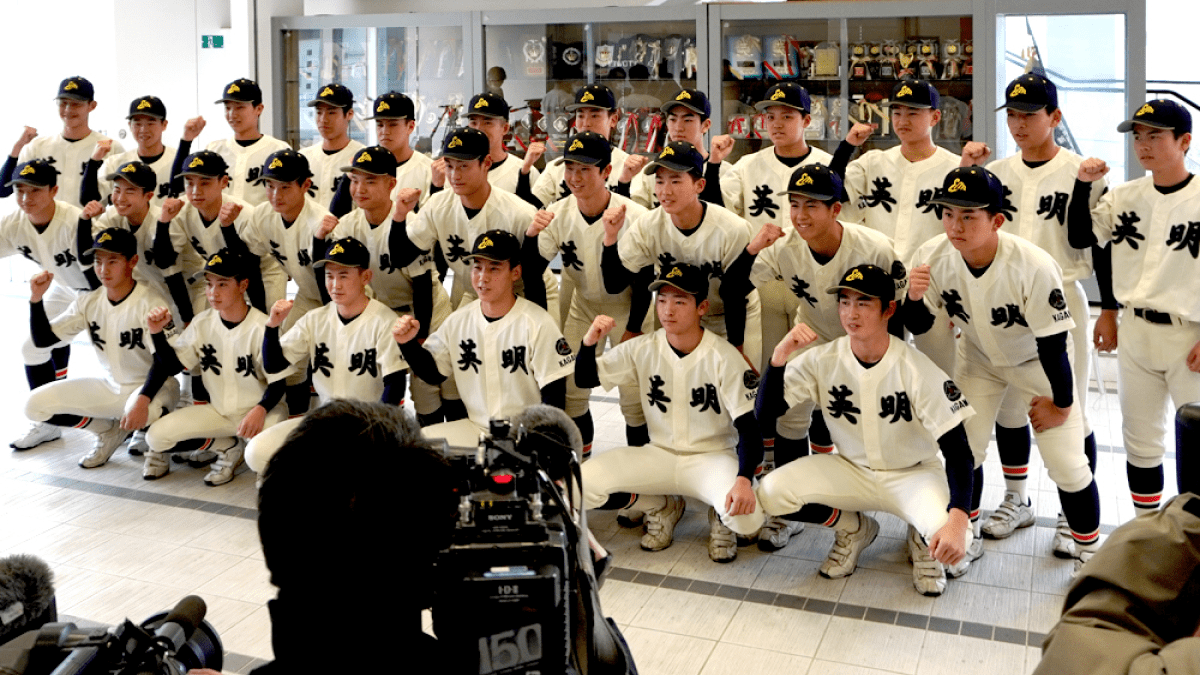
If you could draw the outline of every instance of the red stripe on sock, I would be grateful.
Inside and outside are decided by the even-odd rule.
[[[975,520],[979,519],[981,511],[977,509],[971,512],[969,516],[970,520],[974,521]]]
[[[841,514],[841,511],[837,509],[833,509],[833,513],[829,519],[823,523],[823,527],[832,527],[838,520]]]
[[[590,443],[583,445],[582,452],[583,457],[589,457],[592,451],[593,445]]]
[[[810,444],[811,450],[816,453],[823,454],[829,454],[833,452],[835,446],[823,446],[812,444]]]
[[[1005,477],[1026,477],[1028,473],[1028,465],[1023,466],[1001,466]]]
[[[83,417],[81,422],[71,428],[79,429],[83,429],[89,424],[92,418],[87,417]]]
[[[1135,504],[1157,505],[1161,502],[1162,492],[1150,495],[1143,495],[1135,493],[1130,493]]]
[[[212,446],[216,439],[211,438],[207,438],[204,443],[198,450],[202,451],[207,450]]]
[[[764,448],[773,448],[775,445],[775,438],[763,438],[763,444]]]
[[[1098,540],[1099,534],[1099,529],[1098,529],[1088,534],[1082,534],[1072,530],[1072,536],[1076,542],[1084,544],[1089,544]]]
[[[56,379],[61,380],[67,377],[68,370],[65,368],[56,371]]]

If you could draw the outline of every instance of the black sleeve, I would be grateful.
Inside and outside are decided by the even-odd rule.
[[[612,295],[619,294],[630,285],[632,275],[621,260],[618,251],[618,246],[616,244],[603,246],[601,261],[601,272],[606,292]]]
[[[433,291],[432,270],[412,278],[413,294],[413,315],[419,323],[419,327],[416,339],[421,340],[427,338],[431,331],[431,327],[433,311]]]
[[[618,182],[617,184],[611,187],[611,192],[625,197],[630,199],[630,193],[631,183],[625,182]]]
[[[181,138],[174,161],[173,161],[170,174],[170,196],[177,197],[184,192],[185,184],[183,177],[180,175],[183,171],[183,164],[190,152],[192,142]]]
[[[391,405],[400,405],[404,399],[404,394],[406,389],[407,377],[406,371],[402,370],[387,375],[383,378],[384,384],[384,390],[382,394],[381,401],[386,404]]]
[[[532,193],[531,184],[531,173],[526,173],[518,171],[518,176],[515,194],[523,200],[539,209],[544,207],[541,201]]]
[[[415,339],[399,345],[400,351],[414,376],[418,377],[430,385],[439,385],[447,379],[438,369],[433,355]]]
[[[254,256],[238,233],[236,223],[226,226],[220,224],[222,234],[227,247],[232,253],[248,256]]]
[[[161,363],[155,360],[152,364],[139,394],[151,399],[157,394],[166,381],[171,376],[164,372],[164,368]]]
[[[750,280],[750,274],[757,257],[744,248],[736,261],[732,264],[722,277],[722,288],[727,284],[731,284],[730,293],[739,292],[743,295],[747,295],[755,288]]]
[[[270,309],[266,304],[266,292],[261,270],[259,258],[251,255],[249,258],[253,263],[253,269],[249,273],[249,282],[247,290],[247,294],[251,305],[266,314],[269,314]]]
[[[1039,361],[1050,383],[1055,405],[1060,408],[1066,408],[1072,405],[1074,394],[1073,374],[1067,351],[1067,333],[1066,331],[1049,336],[1036,338]]]
[[[776,366],[768,362],[767,370],[761,380],[755,404],[755,413],[760,425],[769,428],[773,427],[777,419],[785,413],[789,407],[784,398],[784,375],[786,366]]]
[[[1092,246],[1093,265],[1101,301],[1101,308],[1105,310],[1119,310],[1119,304],[1115,298],[1112,285],[1112,268],[1111,245],[1107,244],[1102,247],[1098,245]]]
[[[844,180],[846,169],[858,148],[845,140],[842,140],[835,151],[829,167],[832,172],[836,174]]]
[[[430,188],[428,194],[430,197],[435,194],[443,190],[445,186],[437,186],[432,184],[431,181]]]
[[[153,247],[152,247],[155,266],[161,270],[165,270],[175,264],[178,258],[179,252],[175,251],[172,245],[169,230],[170,222],[160,221],[156,224]]]
[[[960,423],[954,428],[942,435],[937,441],[944,458],[945,471],[950,493],[950,499],[947,510],[957,508],[970,515],[973,486],[974,462],[973,455],[969,446],[964,425]]]
[[[166,277],[165,281],[172,299],[179,311],[179,319],[184,324],[190,323],[194,317],[194,314],[186,282],[184,281],[182,273],[176,273]]]
[[[586,390],[594,388],[600,385],[598,374],[596,350],[596,345],[588,346],[581,343],[576,354],[575,369],[575,383],[578,388]]]
[[[100,287],[101,283],[93,267],[84,268],[84,274],[89,284],[90,290],[95,290]]]
[[[354,209],[353,201],[349,192],[349,186],[350,182],[346,175],[344,174],[335,179],[333,194],[329,207],[330,213],[336,217],[340,218]]]
[[[733,284],[727,287],[722,279],[719,294],[724,304],[724,318],[728,342],[739,348],[744,345],[748,298],[745,293],[739,293],[738,284]]]
[[[1084,249],[1093,246],[1098,241],[1092,229],[1093,223],[1090,205],[1090,199],[1092,184],[1076,178],[1067,216],[1068,242],[1073,248]]]
[[[904,325],[913,335],[921,335],[931,329],[936,318],[922,300],[914,301],[905,296],[901,309]]]
[[[716,164],[709,162],[706,164],[705,175],[706,185],[700,197],[701,200],[721,206],[725,206],[723,196],[721,189],[720,164]]]
[[[89,219],[79,218],[77,225],[76,240],[77,256],[80,262],[80,265],[86,268],[91,268],[94,264],[94,253],[90,251],[94,242],[92,235],[92,221]]]
[[[258,404],[264,408],[268,412],[277,406],[283,398],[286,393],[286,380],[282,379],[269,383],[263,395]]]
[[[16,157],[8,156],[0,170],[0,198],[4,198],[9,196],[14,193],[14,188],[10,185],[18,160]]]
[[[85,205],[92,201],[99,201],[101,197],[98,185],[98,176],[103,160],[89,159],[85,166],[80,189],[80,204]]]
[[[291,365],[284,355],[280,341],[279,327],[267,326],[264,331],[263,352],[263,364],[267,372],[272,374],[281,372]]]
[[[733,421],[739,435],[737,451],[739,464],[738,476],[752,479],[764,457],[764,450],[760,425],[752,412],[747,412]]]
[[[53,331],[42,301],[30,302],[30,331],[33,344],[39,348],[48,348],[61,341]]]
[[[567,384],[567,377],[565,376],[551,382],[541,388],[541,403],[561,409],[565,408]]]
[[[312,264],[311,269],[320,297],[322,305],[328,304],[331,299],[325,286],[325,267]],[[313,237],[310,253],[310,258],[313,263],[323,259],[326,254],[328,243],[324,240]]]
[[[424,251],[416,246],[409,237],[406,227],[406,221],[393,221],[389,233],[388,243],[390,256],[394,266],[399,267],[407,266],[417,259]]]
[[[524,283],[524,295],[526,299],[545,309],[549,310],[546,288],[542,278],[543,273],[549,263],[541,255],[538,249],[538,236],[530,237],[526,235],[521,251],[522,279]]]
[[[652,292],[648,289],[654,278],[653,267],[647,266],[637,273],[631,281],[631,298],[629,316],[627,323],[626,330],[635,333],[641,333],[646,314],[651,306]]]
[[[161,331],[150,335],[155,349],[154,360],[156,364],[160,363],[166,375],[171,376],[183,371],[185,369],[182,363],[180,362],[174,349],[169,343],[165,333]],[[148,395],[153,397],[153,393]]]

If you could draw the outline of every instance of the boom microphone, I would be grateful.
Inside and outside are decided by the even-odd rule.
[[[559,408],[543,404],[537,404],[527,408],[511,419],[514,428],[523,430],[518,437],[518,448],[521,453],[531,456],[535,454],[551,479],[557,481],[567,478],[570,473],[570,452],[577,463],[581,459],[583,443],[581,434],[577,426],[565,412]]]

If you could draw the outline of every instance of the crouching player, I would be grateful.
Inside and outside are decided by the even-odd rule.
[[[818,454],[798,458],[765,476],[757,493],[768,514],[825,525],[835,530],[834,546],[819,571],[827,579],[853,574],[860,554],[877,536],[880,525],[863,510],[887,511],[911,524],[908,541],[915,588],[924,595],[941,595],[947,582],[943,564],[955,564],[964,557],[968,539],[973,461],[963,422],[974,413],[956,386],[930,359],[887,331],[889,319],[896,313],[894,277],[874,264],[851,267],[828,293],[837,295],[839,318],[847,335],[809,350],[788,364],[790,354],[818,340],[818,335],[805,324],[797,324],[774,349],[759,398],[759,415],[762,423],[772,422],[789,407],[812,402],[822,407],[838,454]],[[945,459],[944,469],[937,456],[939,447]]]

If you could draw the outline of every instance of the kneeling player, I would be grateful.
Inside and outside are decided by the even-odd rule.
[[[596,359],[596,346],[617,325],[611,317],[598,316],[583,339],[576,371],[576,382],[581,388],[625,386],[639,388],[649,434],[649,445],[618,448],[596,455],[583,466],[584,508],[636,508],[644,512],[646,530],[640,546],[654,552],[672,544],[674,528],[685,508],[684,495],[708,502],[710,530],[709,555],[716,562],[730,562],[737,557],[736,534],[755,535],[765,520],[754,494],[752,478],[763,456],[762,438],[753,411],[758,379],[734,346],[700,323],[707,309],[708,277],[696,266],[678,263],[665,267],[649,288],[659,291],[654,302],[662,329],[623,342]]]
[[[199,368],[201,379],[209,396],[209,405],[190,406],[169,414],[151,426],[147,434],[148,451],[145,458],[143,477],[150,481],[166,475],[169,469],[164,453],[173,451],[214,450],[218,457],[203,481],[211,487],[230,482],[242,460],[246,442],[264,429],[285,420],[286,412],[279,404],[286,390],[282,375],[269,376],[262,362],[263,337],[267,316],[246,303],[245,295],[256,261],[222,249],[207,260],[203,272],[207,298],[211,308],[198,314],[172,346],[168,342],[162,328],[172,320],[169,310],[158,307],[147,319],[155,347],[155,374],[162,379],[184,369]]]
[[[838,454],[819,454],[798,458],[765,476],[757,492],[766,513],[827,525],[835,530],[835,543],[819,574],[831,579],[853,574],[860,554],[878,535],[879,524],[862,510],[887,511],[911,523],[908,546],[915,588],[924,595],[941,595],[947,582],[943,565],[957,563],[965,554],[973,463],[963,422],[973,414],[957,387],[930,359],[887,332],[888,321],[895,313],[895,281],[887,271],[874,265],[859,265],[848,270],[828,293],[837,295],[839,317],[846,336],[809,350],[788,364],[790,354],[820,339],[805,323],[795,326],[775,348],[759,399],[760,419],[765,424],[781,415],[788,407],[812,402],[823,405]],[[933,438],[946,459],[943,470]]]

